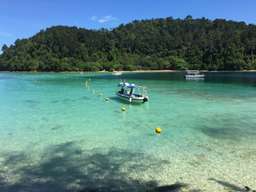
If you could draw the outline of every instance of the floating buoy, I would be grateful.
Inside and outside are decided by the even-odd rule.
[[[121,109],[123,112],[127,110],[125,109],[127,108],[123,107]]]
[[[109,101],[109,97],[108,99],[106,96],[105,101]]]
[[[162,128],[159,127],[155,128],[155,132],[156,134],[160,134],[162,130],[160,129]]]

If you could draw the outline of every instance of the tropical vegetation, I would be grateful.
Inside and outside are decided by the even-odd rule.
[[[205,18],[195,19],[188,15],[185,19],[175,19],[171,17],[166,18],[143,20],[136,20],[130,23],[121,25],[113,29],[109,29],[91,30],[82,28],[65,26],[54,26],[41,31],[35,35],[29,38],[16,40],[14,44],[9,46],[4,45],[0,57],[0,70],[19,71],[82,71],[115,70],[162,69],[174,69],[178,70],[187,69],[216,70],[245,70],[256,69],[256,25],[220,19],[210,20]]]

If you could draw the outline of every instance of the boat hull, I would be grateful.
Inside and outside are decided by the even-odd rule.
[[[185,75],[185,79],[188,80],[204,80],[205,76],[206,75],[202,74],[200,75]]]
[[[148,97],[144,96],[137,97],[137,96],[132,95],[132,96],[124,94],[118,93],[118,92],[116,93],[119,98],[130,103],[143,103],[148,101]]]
[[[118,72],[113,72],[112,75],[119,76],[123,74],[122,72],[116,71]]]

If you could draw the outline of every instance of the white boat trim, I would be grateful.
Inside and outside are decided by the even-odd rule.
[[[118,92],[116,93],[119,98],[123,100],[127,101],[131,103],[143,103],[147,101],[148,101],[149,97],[148,99],[148,96],[137,96],[133,94],[132,95],[122,94]]]
[[[130,83],[123,81],[122,81],[117,85],[122,88],[115,94],[121,99],[127,101],[130,103],[143,103],[147,101],[148,101],[149,97],[147,96],[147,92],[146,87],[135,85],[134,83]]]
[[[204,74],[200,74],[200,71],[198,70],[187,70],[186,72],[185,79],[188,80],[204,80],[205,76]]]
[[[123,72],[119,71],[114,71],[112,74],[112,75],[119,76],[123,74]]]

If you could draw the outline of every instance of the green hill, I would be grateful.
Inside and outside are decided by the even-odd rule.
[[[147,69],[188,69],[223,70],[233,70],[256,69],[256,25],[248,25],[243,22],[228,21],[223,19],[209,20],[204,18],[198,19],[193,19],[189,16],[184,19],[175,19],[171,18],[134,21],[111,30],[90,30],[81,28],[64,26],[55,26],[41,31],[29,39],[16,40],[15,44],[8,47],[4,44],[0,58],[0,70],[21,71],[70,71],[83,70],[87,71],[106,70],[124,70]]]

